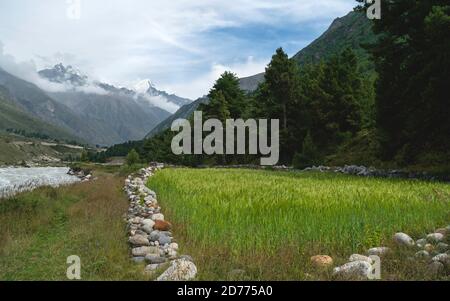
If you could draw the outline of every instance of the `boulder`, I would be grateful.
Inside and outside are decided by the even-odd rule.
[[[152,233],[153,229],[153,227],[148,225],[149,224],[144,225],[140,228],[148,234]]]
[[[159,221],[157,220],[161,221],[165,221],[163,220],[165,219],[163,214],[159,213],[155,214],[153,214],[152,219],[155,221]]]
[[[444,235],[440,233],[433,233],[428,235],[427,236],[427,240],[432,243],[436,243],[440,242],[444,239]]]
[[[445,236],[449,233],[449,230],[446,228],[440,228],[436,230],[435,233],[439,233]]]
[[[408,235],[404,233],[396,233],[394,236],[394,242],[399,245],[401,246],[405,246],[410,247],[414,246],[415,244],[414,240]]]
[[[153,228],[156,230],[163,231],[170,231],[172,227],[172,226],[169,222],[162,220],[156,220]]]
[[[141,246],[149,246],[150,244],[150,243],[147,237],[142,235],[136,235],[129,238],[129,240],[130,244],[140,247]]]
[[[167,262],[167,259],[163,257],[150,254],[145,257],[145,260],[151,264],[161,264]]]
[[[157,281],[189,281],[195,279],[197,272],[197,268],[193,262],[183,259],[173,260],[170,267],[161,275],[157,279]]]
[[[371,272],[372,268],[371,264],[365,261],[355,261],[347,263],[345,265],[338,267],[336,267],[333,271],[333,275],[347,279],[355,279],[362,280],[367,279],[370,272]]]
[[[310,260],[313,266],[317,267],[318,268],[325,268],[329,267],[333,265],[333,260],[330,256],[326,255],[318,255],[311,257]]]
[[[450,255],[446,253],[442,253],[442,254],[437,255],[432,258],[432,261],[435,262],[439,262],[443,264],[445,266],[449,266],[450,264]]]
[[[436,277],[441,275],[445,271],[445,267],[444,266],[441,262],[436,261],[432,261],[428,266],[427,271],[431,276]]]
[[[172,238],[164,234],[161,234],[159,237],[158,241],[161,246],[163,246],[167,244],[170,244],[172,242]]]
[[[146,225],[150,227],[153,227],[155,223],[152,219],[145,219],[142,221],[142,225]]]
[[[443,253],[449,250],[449,245],[445,243],[441,242],[437,244],[436,249],[438,252],[442,252]]]

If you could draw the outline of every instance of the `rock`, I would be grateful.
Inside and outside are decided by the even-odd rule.
[[[415,243],[413,239],[408,235],[404,233],[396,233],[394,236],[394,240],[397,244],[401,246],[405,246],[410,247],[415,245]]]
[[[354,254],[350,256],[349,261],[351,262],[360,261],[364,261],[370,263],[368,264],[373,264],[373,260],[369,257],[362,255],[358,254]]]
[[[145,262],[145,257],[133,257],[132,260],[134,263],[141,263]]]
[[[355,262],[350,262],[345,264],[345,265],[338,267],[336,267],[333,271],[333,275],[345,278],[356,279],[362,280],[367,278],[372,269],[372,268],[371,264],[365,261],[353,261]]]
[[[131,237],[130,236],[129,241],[130,243],[135,246],[149,246],[150,244],[150,243],[147,237],[145,236],[140,235],[136,235]]]
[[[152,228],[153,228],[153,227],[155,223],[152,219],[145,219],[142,221],[142,225],[146,226],[144,225],[146,225]]]
[[[147,255],[145,258],[145,260],[151,264],[161,264],[167,262],[167,259],[163,257],[159,256],[151,255]]]
[[[415,257],[422,259],[426,259],[430,257],[430,255],[427,251],[423,250],[420,251],[415,254]]]
[[[442,242],[441,241],[443,240],[444,236],[443,234],[439,233],[435,233],[427,235],[427,240],[432,243]]]
[[[173,250],[177,251],[179,249],[179,245],[176,243],[172,243],[169,245],[169,249],[170,248]]]
[[[428,266],[427,270],[429,274],[435,277],[440,275],[443,274],[443,273],[445,269],[444,265],[440,262],[437,262],[435,261],[431,263]]]
[[[333,260],[330,256],[324,255],[317,255],[310,258],[311,263],[316,267],[320,268],[324,268],[329,267],[333,265]]]
[[[450,264],[450,255],[446,253],[442,253],[442,254],[437,255],[432,258],[432,261],[435,262],[439,262],[443,264],[445,266],[449,266]]]
[[[155,221],[159,221],[157,220],[161,221],[164,221],[164,215],[160,213],[156,213],[158,214],[153,214],[152,219]]]
[[[435,249],[433,245],[429,244],[427,244],[424,246],[424,250],[430,253],[434,251],[434,249]]]
[[[172,259],[175,259],[176,258],[178,253],[176,253],[178,252],[172,249],[168,249],[167,254],[168,257]]]
[[[136,257],[146,256],[150,254],[154,254],[159,255],[160,251],[159,252],[159,248],[150,246],[144,246],[142,247],[133,248],[132,251],[132,255]]]
[[[140,228],[148,234],[151,234],[153,230],[153,227],[148,225],[148,224],[144,225]]]
[[[163,220],[156,220],[153,228],[156,230],[163,231],[167,231],[171,230],[172,226],[170,223]]]
[[[156,230],[154,231],[152,231],[149,236],[149,240],[152,241],[158,241],[160,236],[160,232]]]
[[[449,250],[449,245],[445,243],[441,242],[437,244],[436,249],[438,252],[442,252],[443,253]]]
[[[416,245],[420,248],[424,248],[427,243],[427,240],[425,239],[420,239],[416,241]]]
[[[161,275],[157,279],[157,281],[189,281],[195,279],[197,272],[197,268],[193,262],[183,259],[173,260],[170,267]]]
[[[172,240],[169,236],[163,234],[162,233],[159,237],[158,241],[160,245],[165,246],[163,245],[169,244],[173,241]]]
[[[435,233],[439,233],[445,236],[449,233],[449,230],[446,228],[440,228],[436,230]]]
[[[193,258],[189,255],[182,255],[178,258],[183,259],[189,261],[194,262]]]
[[[371,256],[380,256],[380,257],[385,255],[389,253],[390,252],[390,248],[386,247],[375,247],[377,248],[372,248],[368,250],[368,254]]]

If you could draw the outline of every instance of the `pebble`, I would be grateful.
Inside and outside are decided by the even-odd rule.
[[[432,261],[435,262],[439,262],[445,265],[445,266],[449,266],[450,264],[450,255],[446,253],[442,253],[442,254],[437,255],[432,258]]]
[[[169,236],[162,234],[160,235],[158,240],[159,244],[165,246],[163,245],[169,244],[173,241],[172,240]]]
[[[425,251],[426,250],[422,250],[418,252],[415,255],[416,259],[417,258],[425,259],[430,257],[430,256],[429,252]]]
[[[133,256],[139,257],[144,256],[146,256],[150,254],[155,254],[159,255],[159,248],[155,247],[148,246],[145,246],[141,247],[133,248],[132,251]]]
[[[438,262],[434,261],[428,265],[428,269],[427,269],[429,274],[435,277],[440,275],[441,274],[442,274],[445,269],[444,265],[440,262]]]
[[[427,244],[427,240],[425,239],[420,239],[416,241],[416,245],[420,248],[425,248],[423,247]]]
[[[439,252],[443,252],[441,253],[448,251],[449,249],[449,245],[445,243],[441,242],[442,243],[438,243],[436,247],[436,250]]]

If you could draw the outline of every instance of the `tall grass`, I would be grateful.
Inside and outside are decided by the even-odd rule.
[[[150,187],[156,190],[166,213],[175,225],[182,243],[190,253],[197,255],[200,259],[205,278],[223,279],[228,270],[244,266],[252,271],[252,279],[298,279],[308,256],[323,253],[332,255],[343,259],[356,252],[364,252],[367,248],[388,244],[395,232],[402,231],[418,238],[438,227],[445,226],[450,220],[450,186],[444,184],[415,181],[362,178],[342,175],[244,170],[216,170],[166,169],[150,179]]]
[[[99,180],[65,187],[53,188],[47,187],[39,188],[33,191],[20,194],[12,198],[0,202],[0,280],[66,280],[67,256],[78,255],[81,260],[81,276],[83,280],[144,280],[148,278],[142,274],[143,267],[134,265],[130,259],[123,215],[128,210],[128,203],[122,192],[123,178],[108,174],[97,175]]]

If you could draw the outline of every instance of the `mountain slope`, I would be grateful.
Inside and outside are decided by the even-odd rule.
[[[5,94],[4,88],[0,87],[0,130],[4,131],[7,130],[22,131],[28,134],[46,136],[55,139],[69,141],[76,141],[81,139],[72,134],[53,125],[45,122],[28,114],[19,108],[10,101]]]
[[[75,68],[59,64],[51,68],[40,71],[39,75],[48,81],[59,84],[63,87],[62,92],[48,92],[47,94],[61,104],[71,109],[92,131],[83,135],[91,144],[106,145],[111,145],[133,140],[141,139],[158,124],[170,116],[169,111],[157,105],[159,100],[161,105],[165,105],[165,99],[155,99],[150,95],[141,94],[129,89],[116,87],[108,84],[92,81]]]
[[[377,38],[373,32],[371,23],[364,13],[353,11],[343,17],[335,19],[328,29],[317,39],[296,54],[292,59],[298,62],[300,66],[310,63],[315,63],[321,60],[325,60],[349,47],[355,52],[359,59],[363,70],[371,72],[374,67],[370,61],[368,52],[364,49],[364,45],[372,43]],[[240,79],[241,88],[246,91],[251,92],[257,89],[258,85],[264,81],[264,73]]]
[[[159,124],[149,133],[145,136],[145,139],[148,139],[170,128],[173,122],[178,119],[186,119],[190,117],[198,107],[201,103],[205,103],[209,100],[206,98],[200,98],[195,101],[182,107],[174,114]]]
[[[91,131],[88,126],[67,107],[57,102],[51,98],[43,91],[35,85],[18,78],[1,69],[0,70],[0,84],[3,88],[3,95],[7,94],[9,103],[12,104],[21,111],[34,118],[57,127],[69,133],[73,136],[80,137],[85,137],[85,134]]]

